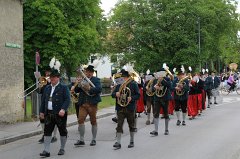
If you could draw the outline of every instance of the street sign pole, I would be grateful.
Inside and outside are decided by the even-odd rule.
[[[38,66],[40,63],[40,55],[38,51],[37,50],[35,58],[36,66],[36,73],[38,73]],[[36,94],[36,106],[37,110],[36,111],[38,117],[39,114],[39,96],[37,92]],[[39,86],[38,84],[39,82],[37,76],[36,79],[36,88],[40,87]]]

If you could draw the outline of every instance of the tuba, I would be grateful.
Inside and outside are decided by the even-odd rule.
[[[89,96],[93,96],[95,95],[90,95],[89,92],[88,88],[91,87],[91,88],[95,88],[95,86],[85,74],[82,70],[83,70],[81,66],[78,70],[77,68],[77,71],[79,75],[82,79],[78,84],[80,88],[81,87],[84,92]]]
[[[177,84],[177,87],[180,87],[182,84],[182,86],[186,84],[184,81],[184,80],[188,79],[192,80],[192,78],[191,74],[188,74],[188,75],[180,80],[179,81]],[[184,95],[185,91],[181,89],[182,90],[176,90],[176,94],[179,96],[180,96]]]
[[[156,93],[152,90],[153,85],[153,81],[156,79],[154,78],[152,79],[148,82],[148,83],[146,87],[146,94],[151,97],[152,96]]]

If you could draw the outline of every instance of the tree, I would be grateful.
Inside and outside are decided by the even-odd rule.
[[[34,61],[35,51],[39,50],[41,57],[41,69],[44,69],[49,63],[50,59],[54,56],[59,59],[62,65],[62,70],[66,70],[68,77],[73,75],[77,67],[81,64],[87,63],[90,53],[101,52],[102,48],[102,44],[101,39],[106,29],[105,21],[106,21],[101,13],[102,11],[99,6],[100,0],[89,0],[85,1],[79,0],[29,0],[24,2],[24,51],[25,73],[25,82],[30,84],[33,78],[34,66]]]
[[[210,58],[216,61],[224,52],[222,45],[227,45],[227,43],[236,43],[237,38],[236,38],[239,25],[238,15],[236,12],[236,6],[228,1],[216,0],[147,0],[124,0],[119,3],[113,11],[113,14],[110,19],[110,23],[108,44],[112,54],[124,53],[123,61],[134,63],[135,67],[140,71],[145,71],[150,67],[154,72],[161,67],[164,62],[171,66],[183,65],[192,66],[195,70],[198,69],[200,63],[207,62]],[[199,42],[198,38],[199,34],[199,24],[201,24],[200,30],[201,38],[201,51],[199,55]]]

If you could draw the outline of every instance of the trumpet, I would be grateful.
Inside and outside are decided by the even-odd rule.
[[[47,80],[51,77],[42,77],[44,76],[40,77],[38,80],[40,81],[37,83],[32,85],[22,92],[23,93],[18,94],[18,98],[23,99],[24,98],[36,90],[40,88],[38,87],[37,87],[29,92],[28,93],[26,92],[35,86],[38,85],[41,87],[42,87],[47,84]],[[26,93],[28,94],[25,94]]]

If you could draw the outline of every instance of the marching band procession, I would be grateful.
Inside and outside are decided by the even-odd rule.
[[[116,141],[113,145],[114,149],[121,149],[121,138],[123,131],[123,124],[126,117],[130,134],[130,138],[128,148],[134,148],[134,136],[137,131],[137,113],[145,112],[147,116],[146,125],[153,124],[153,131],[149,132],[150,136],[158,136],[161,131],[158,127],[159,126],[160,118],[164,119],[165,130],[163,132],[164,135],[168,135],[172,132],[169,129],[171,115],[176,115],[177,119],[174,124],[178,127],[188,125],[186,119],[192,120],[201,115],[204,110],[214,104],[218,104],[217,97],[219,94],[219,87],[223,78],[227,81],[230,87],[229,91],[234,89],[237,78],[234,78],[234,72],[230,72],[228,79],[226,76],[220,77],[216,76],[216,72],[212,71],[210,75],[208,70],[202,69],[202,72],[197,72],[193,73],[191,66],[186,71],[183,65],[178,66],[171,71],[165,63],[160,67],[158,71],[151,73],[149,69],[142,78],[130,65],[126,66],[120,71],[113,75],[113,84],[111,96],[117,100],[115,105],[116,115],[112,120],[117,123],[116,128]],[[50,143],[57,139],[52,138],[52,132],[56,131],[56,126],[60,134],[60,147],[58,155],[64,155],[65,151],[65,146],[68,136],[68,132],[66,128],[68,110],[71,100],[75,102],[76,113],[78,121],[78,125],[79,139],[73,145],[77,147],[85,145],[84,134],[85,136],[85,120],[88,114],[90,118],[92,138],[89,146],[96,146],[97,132],[98,129],[96,116],[98,108],[98,103],[102,101],[100,96],[102,89],[100,79],[94,76],[94,65],[89,64],[86,68],[81,67],[77,70],[78,76],[70,89],[65,85],[60,82],[60,63],[57,59],[53,58],[49,64],[50,69],[46,71],[45,81],[40,83],[40,92],[42,95],[40,113],[40,119],[44,133],[44,137],[38,142],[43,142],[44,149],[39,155],[43,157],[50,157]]]

